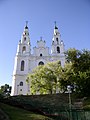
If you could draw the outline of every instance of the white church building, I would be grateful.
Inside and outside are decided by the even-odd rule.
[[[61,65],[64,66],[65,62],[65,57],[64,52],[65,52],[64,48],[64,44],[62,40],[61,41],[61,36],[57,26],[56,27],[56,23],[55,25],[52,39],[51,44],[51,50],[48,49],[50,48],[45,46],[46,42],[41,38],[38,42],[37,40],[37,47],[35,47],[33,48],[33,52],[32,54],[31,47],[31,41],[29,35],[29,29],[27,25],[27,23],[25,27],[17,48],[17,50],[15,58],[14,70],[13,71],[12,90],[11,94],[12,96],[17,95],[25,95],[30,94],[30,84],[26,82],[26,80],[28,73],[31,73],[33,69],[39,65],[43,65],[49,62],[60,60],[61,61]]]

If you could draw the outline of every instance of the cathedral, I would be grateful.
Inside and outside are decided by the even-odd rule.
[[[37,41],[37,46],[33,48],[33,52],[32,54],[31,45],[31,40],[29,34],[29,29],[27,23],[26,24],[24,28],[23,35],[22,33],[21,39],[18,44],[17,49],[16,55],[15,57],[15,61],[12,80],[12,90],[11,94],[12,96],[19,95],[30,95],[30,83],[27,83],[26,80],[28,73],[31,73],[33,69],[39,65],[43,65],[49,62],[56,61],[60,60],[61,62],[61,66],[63,67],[65,63],[65,58],[64,51],[65,53],[64,47],[64,43],[61,39],[61,36],[57,26],[56,25],[55,23],[54,30],[52,37],[51,45],[51,49],[49,51],[49,47],[46,46],[46,42],[41,37],[39,41]]]

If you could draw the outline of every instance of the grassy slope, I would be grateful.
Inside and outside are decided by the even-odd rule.
[[[5,105],[4,109],[5,107],[4,111],[7,112],[8,115],[10,116],[11,120],[45,120],[45,118],[45,116],[40,116],[36,114],[34,114],[28,111],[26,111],[27,109],[33,111],[33,109],[35,110],[34,113],[36,112],[41,114],[44,113],[47,115],[48,113],[48,115],[53,114],[58,110],[60,111],[60,110],[64,108],[64,106],[67,106],[68,104],[68,94],[56,94],[52,95],[39,95],[23,96],[24,95],[20,96],[16,96],[5,99],[5,101],[2,101],[8,104],[11,104],[12,106],[16,106],[26,109],[24,112],[22,109],[12,107],[8,107]],[[46,119],[46,120],[50,120],[48,119]],[[23,117],[24,116],[26,117]]]
[[[35,114],[32,112],[27,111],[19,108],[10,106],[5,104],[0,103],[1,110],[2,108],[4,112],[9,116],[10,120],[51,120],[51,119],[41,115],[37,114]]]
[[[83,108],[87,110],[90,110],[90,97],[88,98],[86,98],[83,103]]]
[[[30,105],[34,106],[38,108],[47,107],[51,108],[49,107],[60,108],[58,109],[65,107],[63,106],[68,106],[68,94],[54,94],[52,95],[38,95],[24,96],[19,96],[13,97],[14,99],[19,100],[28,104],[32,104]]]
[[[56,94],[50,95],[51,94],[47,95],[34,95],[26,96],[22,96],[10,97],[16,99],[16,100],[20,100],[20,102],[25,102],[23,103],[32,104],[30,105],[37,107],[35,108],[41,109],[45,107],[46,108],[57,109],[61,110],[62,109],[68,109],[69,105],[69,100],[68,96],[69,98],[68,94]],[[81,110],[82,108],[90,110],[90,98],[78,98],[80,97],[76,98],[75,95],[71,95],[72,107],[72,108],[76,108],[77,110],[77,107],[75,105],[76,101],[78,103],[82,102],[82,103],[83,107],[82,105]]]
[[[27,107],[32,109],[33,108],[37,109],[37,108],[43,111],[44,111],[44,107],[46,109],[47,113],[49,113],[46,108],[50,108],[49,112],[51,110],[56,110],[54,109],[58,110],[59,108],[59,111],[66,106],[68,107],[68,94],[56,94],[54,95],[39,95],[23,96],[18,96],[10,97],[9,100],[10,100],[9,103],[11,102],[13,104],[11,105],[16,105],[15,102],[17,103],[16,101],[18,101],[19,105],[21,104],[23,106],[27,108]],[[11,120],[48,120],[50,119],[48,118],[45,119],[45,116],[39,115],[40,114],[35,114],[32,112],[28,112],[30,111],[23,110],[19,108],[13,107],[3,104],[3,106],[1,103],[1,106],[6,113],[10,116]],[[90,98],[88,99],[86,99],[82,102],[84,102],[84,109],[86,105],[88,109],[88,105],[90,109]],[[77,100],[74,98],[73,97],[71,94],[72,102],[73,106],[75,104],[73,103]],[[15,100],[15,101],[11,101],[13,100]],[[7,102],[7,99],[6,100]]]

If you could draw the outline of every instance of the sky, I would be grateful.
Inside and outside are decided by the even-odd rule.
[[[32,48],[37,45],[36,44],[37,40],[39,40],[42,35],[42,39],[46,41],[46,46],[50,47],[51,45],[53,35],[54,25],[54,21],[55,21],[61,35],[61,39],[64,41],[65,47],[66,50],[70,48],[75,48],[80,50],[85,49],[86,49],[90,50],[90,0],[0,0],[0,49],[0,86],[6,84],[12,85],[12,77],[14,65],[14,61],[16,53],[18,43],[21,38],[22,32],[23,32],[26,21],[28,21],[29,32],[30,36],[30,40]]]

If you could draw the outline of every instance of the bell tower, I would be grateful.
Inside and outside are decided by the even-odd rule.
[[[64,51],[64,44],[62,40],[61,39],[61,35],[59,31],[57,26],[56,25],[56,21],[55,24],[53,36],[51,48],[51,54],[55,55],[59,55],[63,53]]]
[[[31,54],[31,47],[29,34],[29,30],[27,25],[27,21],[26,24],[24,28],[23,35],[22,33],[21,40],[20,40],[17,48],[17,52],[15,57],[15,61],[13,75],[12,90],[11,96],[12,95],[17,95],[24,94],[22,95],[30,94],[29,90],[29,86],[27,82],[26,84],[26,80],[29,69],[28,64],[29,64],[29,60],[28,59]]]
[[[55,25],[54,29],[52,42],[51,49],[51,54],[53,58],[53,59],[57,60],[56,59],[61,61],[61,66],[64,66],[65,64],[65,56],[64,51],[65,53],[64,44],[63,40],[61,40],[61,35],[56,24],[56,23],[55,21]]]
[[[21,41],[20,39],[17,50],[17,55],[27,55],[31,54],[31,48],[29,34],[29,30],[27,26],[27,22],[26,21],[26,25],[24,29],[23,33],[21,37]]]

